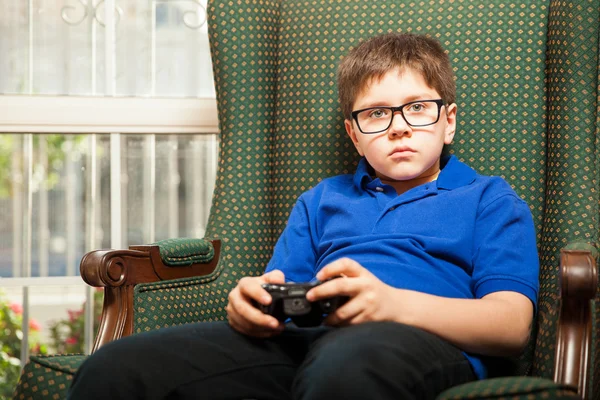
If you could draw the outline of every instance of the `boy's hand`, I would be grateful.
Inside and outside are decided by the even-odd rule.
[[[341,307],[325,319],[324,323],[330,325],[352,325],[368,321],[396,320],[397,307],[394,303],[393,294],[394,288],[385,284],[354,260],[347,258],[343,258],[333,262],[322,269],[317,275],[317,279],[323,281],[340,275],[344,278],[330,280],[310,290],[307,294],[308,301],[314,301],[340,295],[348,296],[349,300]]]
[[[280,322],[275,318],[262,312],[252,304],[252,299],[263,305],[271,304],[272,299],[269,293],[260,286],[265,283],[275,283],[279,284],[285,282],[284,273],[278,270],[274,270],[259,277],[245,277],[239,280],[238,284],[230,293],[228,297],[229,302],[226,308],[229,324],[235,329],[240,332],[251,336],[265,338],[279,334],[284,329],[284,324]]]

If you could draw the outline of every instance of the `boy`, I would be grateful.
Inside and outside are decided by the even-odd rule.
[[[483,177],[454,157],[441,157],[443,146],[452,142],[456,125],[455,89],[449,59],[437,41],[423,36],[395,33],[375,37],[354,48],[340,65],[338,76],[339,95],[347,132],[362,158],[355,174],[326,179],[298,199],[263,277],[244,277],[230,294],[227,309],[229,324],[219,323],[186,325],[126,338],[103,347],[80,368],[70,392],[71,398],[135,398],[286,399],[432,399],[448,387],[487,376],[482,356],[517,354],[527,343],[538,291],[538,264],[533,223],[527,206],[502,179]],[[350,299],[326,319],[323,327],[299,328],[284,324],[254,308],[252,300],[267,305],[272,301],[261,283],[305,282],[316,278],[322,281],[340,275],[307,293],[309,301],[341,295]]]

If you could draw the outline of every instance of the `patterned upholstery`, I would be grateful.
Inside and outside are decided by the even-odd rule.
[[[598,2],[591,1],[552,2],[548,46],[548,128],[547,197],[540,256],[545,266],[542,290],[540,294],[540,312],[533,375],[552,378],[552,357],[547,357],[554,347],[557,297],[558,289],[555,281],[546,277],[552,277],[558,265],[555,261],[558,249],[570,241],[580,240],[594,243],[598,242],[598,168],[596,146],[598,138],[597,129],[597,109],[598,49],[598,31],[599,11]],[[591,372],[593,377],[593,393],[600,394],[600,381],[597,363]],[[600,359],[598,339],[594,338],[595,363]],[[600,332],[598,325],[594,333]]]
[[[86,356],[78,354],[71,355],[43,356],[31,356],[21,376],[19,384],[13,398],[16,400],[33,399],[64,399],[66,396],[66,392],[73,378],[74,373],[84,360]]]
[[[206,276],[189,279],[170,280],[159,284],[144,284],[136,285],[134,298],[135,314],[135,332],[143,332],[179,324],[201,321],[211,321],[223,319],[223,302],[229,292],[213,284],[219,273]],[[205,290],[198,290],[199,286]]]
[[[335,70],[341,56],[362,38],[381,32],[400,29],[433,34],[448,48],[456,70],[461,114],[457,139],[451,150],[483,173],[504,175],[530,204],[541,236],[545,203],[546,121],[545,64],[548,6],[534,0],[517,7],[504,2],[456,1],[453,7],[440,7],[436,1],[407,6],[395,0],[372,3],[356,0],[343,2],[301,1],[271,2],[267,1],[214,1],[209,4],[210,30],[222,133],[219,172],[207,236],[223,240],[222,258],[216,276],[206,284],[215,294],[218,287],[226,294],[242,275],[259,275],[269,258],[274,242],[285,225],[288,213],[298,195],[326,176],[353,171],[357,159],[354,148],[345,134],[336,99]],[[223,317],[226,299],[214,299],[216,318]],[[155,296],[167,296],[171,289],[159,284]],[[143,291],[149,293],[154,285],[149,284]],[[502,27],[499,35],[493,26]]]
[[[452,1],[348,0],[210,0],[208,8],[210,37],[221,131],[218,175],[206,238],[222,240],[221,258],[217,269],[210,276],[136,286],[134,332],[140,332],[188,322],[224,319],[228,292],[242,276],[260,274],[270,257],[275,242],[298,195],[328,176],[353,171],[358,157],[345,133],[337,102],[335,72],[340,58],[363,38],[387,31],[409,31],[433,35],[447,48],[457,77],[458,128],[454,144],[447,149],[482,173],[504,176],[529,204],[536,224],[542,272],[539,310],[532,340],[523,357],[505,364],[497,364],[493,375],[527,375],[531,377],[491,379],[451,389],[439,398],[488,398],[486,393],[495,393],[496,398],[571,398],[568,389],[551,383],[557,314],[559,250],[571,241],[598,242],[599,225],[597,139],[598,3],[591,0],[557,1],[456,0]],[[598,394],[600,349],[594,345],[595,363],[591,378]]]
[[[496,378],[458,386],[446,391],[435,400],[461,400],[465,399],[476,400],[492,399],[513,400],[528,400],[534,398],[540,398],[556,400],[577,399],[581,398],[566,386],[557,384],[547,379],[539,378],[529,378],[525,379],[518,377],[508,377],[506,378]]]
[[[161,258],[164,264],[170,266],[187,266],[196,263],[204,263],[213,259],[214,253],[214,249],[211,242],[202,239],[186,238],[177,238],[164,240],[155,243],[159,248]]]

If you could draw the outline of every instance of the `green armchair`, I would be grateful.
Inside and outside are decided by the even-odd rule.
[[[600,352],[597,298],[596,248],[599,230],[597,127],[599,5],[592,1],[545,1],[465,0],[415,2],[392,0],[369,2],[362,0],[210,0],[209,5],[209,29],[221,129],[219,171],[205,239],[174,239],[147,246],[134,246],[127,250],[99,250],[87,254],[81,261],[81,277],[92,286],[104,287],[105,298],[101,325],[93,349],[122,336],[178,324],[224,319],[228,293],[242,276],[261,274],[298,195],[325,177],[353,171],[358,157],[346,136],[337,103],[335,72],[340,58],[362,38],[387,31],[413,31],[436,36],[448,50],[457,78],[459,117],[455,143],[448,149],[483,174],[503,176],[530,205],[537,230],[541,266],[539,306],[530,344],[521,358],[496,363],[492,378],[453,388],[440,395],[439,399],[597,398],[600,394]],[[15,394],[16,399],[63,398],[73,374],[86,356],[78,355],[32,356],[24,370]]]

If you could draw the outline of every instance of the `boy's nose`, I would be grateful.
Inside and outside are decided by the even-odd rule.
[[[392,122],[390,127],[388,130],[389,135],[396,136],[410,134],[412,128],[407,123],[400,111],[394,113]]]

